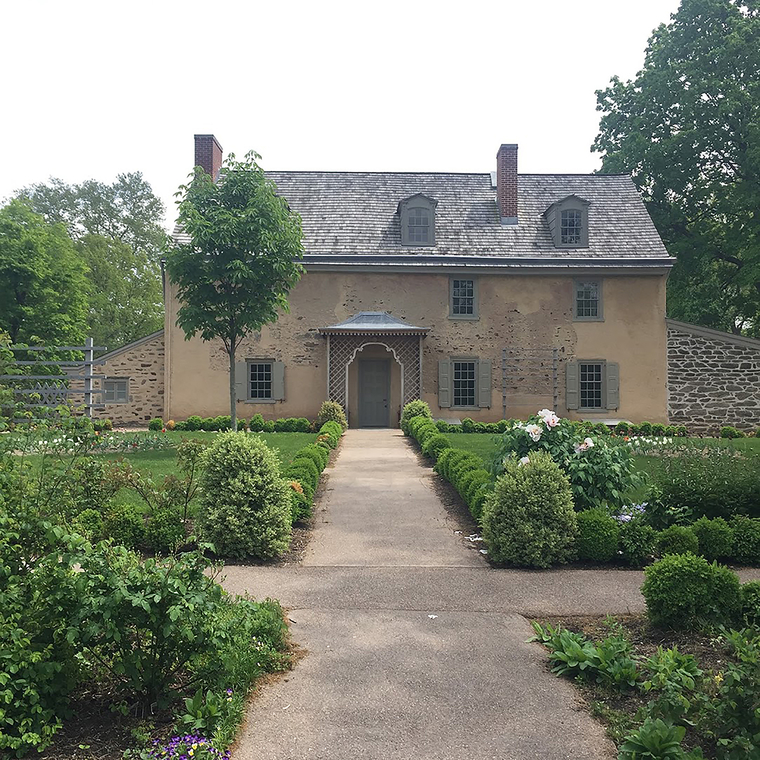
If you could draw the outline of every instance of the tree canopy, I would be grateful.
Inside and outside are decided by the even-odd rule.
[[[33,212],[28,203],[21,200],[14,200],[0,210],[0,327],[8,333],[12,342],[42,342],[49,345],[80,344],[86,336],[88,319],[87,283],[87,268],[63,225],[49,223],[41,216]]]
[[[613,78],[609,87],[596,93],[601,114],[600,131],[591,149],[603,155],[602,173],[629,172],[643,193],[654,222],[670,251],[678,260],[668,284],[669,316],[723,330],[760,335],[760,3],[756,0],[684,0],[670,22],[657,28],[649,40],[644,66],[632,82]]]
[[[116,348],[160,329],[163,323],[163,296],[161,286],[160,260],[169,239],[162,225],[165,211],[164,207],[140,172],[119,175],[112,185],[93,180],[71,185],[53,177],[47,184],[36,184],[23,189],[19,195],[50,223],[63,225],[76,243],[77,250],[87,266],[89,285],[89,333],[94,337],[96,344]]]
[[[258,155],[251,152],[239,163],[231,153],[225,161],[220,181],[216,183],[198,166],[190,184],[179,188],[183,196],[179,206],[179,224],[189,241],[176,245],[166,256],[167,273],[175,285],[180,304],[176,320],[188,339],[197,334],[205,341],[221,340],[230,360],[230,412],[236,429],[235,366],[236,349],[247,335],[276,320],[280,312],[288,309],[288,293],[297,283],[303,270],[298,261],[303,255],[301,218],[290,210],[285,199],[277,195],[276,187],[257,163]]]

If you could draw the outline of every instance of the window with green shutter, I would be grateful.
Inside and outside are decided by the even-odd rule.
[[[271,403],[284,399],[284,363],[265,359],[250,359],[236,364],[236,384],[237,400],[252,403]]]
[[[452,357],[439,361],[439,407],[446,408],[476,409],[491,406],[491,362],[474,357]]]
[[[568,410],[593,411],[605,411],[617,409],[619,405],[619,364],[603,360],[578,360],[572,362],[568,362],[566,366],[566,406]]]

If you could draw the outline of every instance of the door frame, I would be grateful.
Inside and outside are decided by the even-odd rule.
[[[358,384],[357,395],[359,423],[360,428],[385,428],[390,427],[390,404],[391,382],[391,360],[382,358],[358,359]],[[381,363],[385,366],[386,382],[386,391],[385,396],[386,400],[385,417],[384,423],[380,425],[365,425],[362,416],[362,403],[364,366],[370,363]]]

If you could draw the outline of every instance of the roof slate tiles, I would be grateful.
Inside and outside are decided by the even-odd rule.
[[[277,185],[278,191],[303,218],[305,256],[451,256],[591,259],[610,258],[643,259],[668,257],[666,250],[629,175],[518,175],[518,225],[501,225],[491,174],[282,171],[266,172]],[[589,202],[589,248],[555,248],[544,213],[550,205],[574,193]],[[399,201],[420,192],[438,201],[435,217],[435,246],[402,247],[398,209]]]

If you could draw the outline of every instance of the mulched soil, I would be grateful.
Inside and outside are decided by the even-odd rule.
[[[706,675],[717,672],[725,667],[728,654],[710,635],[698,632],[668,631],[651,627],[645,615],[617,615],[614,620],[621,624],[626,636],[631,643],[635,655],[643,659],[653,655],[660,646],[664,649],[677,647],[680,652],[693,655]],[[621,739],[614,734],[623,728],[623,733],[639,724],[634,718],[637,711],[645,706],[649,700],[639,689],[632,689],[620,692],[580,680],[575,682],[581,702],[607,729],[613,739]],[[543,625],[560,626],[581,634],[593,641],[599,641],[611,633],[607,616],[562,616],[558,617],[543,617],[538,620]],[[687,732],[683,745],[687,748],[697,747],[694,734]],[[710,758],[710,748],[703,744],[702,748]],[[547,671],[551,667],[547,659]]]

